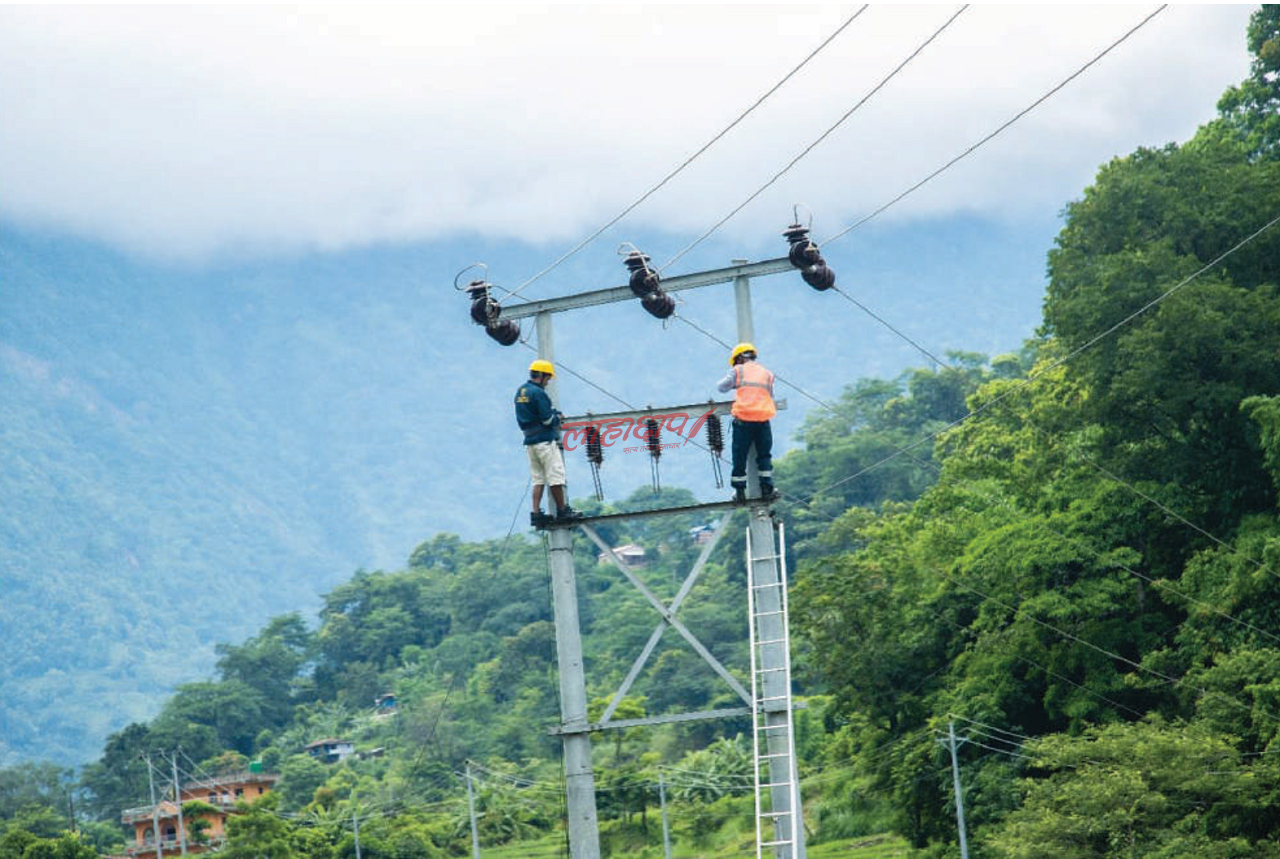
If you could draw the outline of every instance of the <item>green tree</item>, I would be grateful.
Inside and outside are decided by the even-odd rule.
[[[252,804],[242,802],[237,804],[238,813],[227,818],[227,845],[218,853],[228,859],[294,859],[297,854],[292,846],[293,827],[277,813],[278,799],[274,793],[268,793]]]
[[[21,855],[22,859],[97,859],[98,855],[97,851],[80,840],[78,836],[71,833],[67,833],[55,839],[40,839],[27,845]]]
[[[1217,103],[1223,126],[1245,144],[1246,150],[1254,157],[1280,159],[1280,4],[1263,4],[1251,17],[1247,35],[1248,48],[1253,57],[1250,76],[1240,86],[1229,88]]]
[[[281,795],[281,807],[292,811],[301,809],[313,801],[317,790],[328,778],[330,774],[328,767],[308,754],[297,754],[286,759],[281,768],[281,777],[275,788],[275,792]]]
[[[1259,838],[1258,823],[1265,818],[1278,779],[1275,766],[1265,761],[1244,762],[1226,739],[1197,724],[1172,725],[1155,718],[1138,723],[1094,728],[1077,737],[1051,735],[1029,743],[1023,751],[1031,757],[1031,775],[1022,782],[1024,805],[980,837],[995,856],[1011,859],[1037,859],[1048,856],[1064,859],[1128,859],[1135,856],[1193,859],[1208,857],[1253,857],[1257,859],[1280,856],[1280,846],[1265,830]]]
[[[310,657],[312,638],[300,614],[292,613],[271,619],[260,633],[239,646],[220,644],[215,648],[219,656],[217,667],[223,682],[240,682],[257,691],[262,702],[263,728],[278,728],[286,724],[292,714],[292,707],[310,691],[300,676]]]
[[[96,819],[118,819],[121,810],[145,801],[148,791],[147,768],[144,755],[152,749],[147,725],[133,723],[108,737],[101,759],[84,767],[80,783],[85,790],[86,808]]]
[[[1067,369],[1089,393],[1081,405],[1082,417],[1096,427],[1092,455],[1128,482],[1150,482],[1169,498],[1177,493],[1177,510],[1214,534],[1230,530],[1242,516],[1274,506],[1275,489],[1262,466],[1256,428],[1239,409],[1245,398],[1280,390],[1280,363],[1273,360],[1280,346],[1280,230],[1271,229],[1243,245],[1238,244],[1280,211],[1280,160],[1253,161],[1237,146],[1203,133],[1187,145],[1142,150],[1106,165],[1082,199],[1067,206],[1067,222],[1049,256],[1050,277],[1042,333],[1056,337],[1064,354],[1072,357]],[[1180,558],[1194,539],[1179,525],[1152,536]]]

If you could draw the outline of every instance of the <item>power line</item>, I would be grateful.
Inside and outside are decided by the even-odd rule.
[[[1005,392],[936,431],[931,433],[859,471],[829,485],[812,494],[809,500],[824,492],[857,478],[916,448],[933,441],[943,433],[985,412],[1009,397],[1024,390],[1058,367],[1064,364],[1132,321],[1221,263],[1237,251],[1280,223],[1280,214],[1267,223],[1157,297],[1074,350],[1033,372],[1025,379],[1017,381]]]
[[[823,241],[824,245],[840,238],[876,217],[941,174],[1000,134],[1055,94],[1080,75],[1141,29],[1168,6],[1163,4],[1100,53],[1086,63],[1038,99],[1000,126],[915,184],[910,187],[865,217]]]
[[[847,111],[838,120],[798,154],[785,166],[741,203],[690,244],[680,251],[658,270],[664,271],[709,237],[794,167],[801,160],[835,131],[854,113],[899,73],[945,30],[969,7],[967,3],[957,11],[897,66]]]
[[[1064,637],[1117,661],[1124,663],[1140,671],[1151,675],[1173,686],[1181,685],[1190,675],[1177,679],[1084,639],[1043,620],[1016,606],[1011,605],[972,586],[958,580],[940,568],[937,573],[951,583],[1003,608],[1015,614],[1020,615]],[[1260,713],[1270,717],[1273,721],[1280,722],[1280,716],[1244,703],[1228,695],[1201,688],[1201,694],[1214,696],[1242,709]]]
[[[832,290],[860,309],[894,334],[909,344],[939,367],[948,366],[948,364],[935,356],[908,336],[900,331],[865,305],[855,299],[835,285]]]
[[[753,112],[823,50],[867,9],[870,4],[864,4],[795,67],[721,131],[672,171],[613,218],[541,271],[528,279],[509,295],[514,297],[527,287],[550,272],[589,244],[645,201],[714,145]]]

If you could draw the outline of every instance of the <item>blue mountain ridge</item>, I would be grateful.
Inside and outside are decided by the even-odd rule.
[[[0,549],[0,766],[38,758],[73,765],[97,758],[106,734],[154,715],[175,686],[211,675],[216,642],[241,642],[274,615],[296,610],[313,616],[323,594],[359,569],[399,569],[417,544],[443,531],[471,540],[500,537],[527,524],[524,466],[509,399],[535,352],[523,345],[501,348],[468,320],[466,296],[452,288],[460,269],[482,259],[490,281],[511,290],[562,251],[464,237],[431,243],[183,265],[142,260],[78,238],[0,224]],[[793,445],[804,416],[860,377],[890,378],[930,360],[904,337],[938,357],[953,349],[993,355],[1017,349],[1036,327],[1044,288],[1044,255],[1058,226],[1053,220],[1013,225],[958,218],[903,226],[870,226],[823,250],[844,292],[899,330],[895,334],[842,295],[811,291],[794,272],[752,283],[756,342],[790,406],[775,424],[780,452]],[[657,321],[632,302],[559,314],[554,321],[561,407],[568,413],[706,401],[727,364],[721,341],[735,340],[732,288],[723,286],[680,293],[679,320]],[[624,284],[625,268],[604,238],[508,302]],[[671,269],[675,274],[786,255],[785,241],[770,235],[747,249],[708,241]],[[704,500],[718,497],[704,451],[688,445],[663,456],[662,484],[688,487]],[[602,474],[607,494],[617,500],[651,480],[646,456],[611,449]],[[684,243],[667,235],[627,237],[658,262]],[[571,496],[591,494],[585,462],[570,458]]]

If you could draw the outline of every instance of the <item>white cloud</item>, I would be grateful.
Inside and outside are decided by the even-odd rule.
[[[853,6],[679,5],[473,6],[3,7],[0,17],[0,215],[14,222],[50,224],[158,255],[194,256],[240,248],[339,248],[386,240],[437,238],[457,230],[530,241],[572,242],[625,206],[714,135],[801,60],[857,8]],[[974,6],[727,230],[773,229],[802,200],[830,224],[854,221],[934,170],[1042,95],[1156,7]],[[991,144],[890,211],[900,218],[973,209],[1005,217],[1061,208],[1112,155],[1186,138],[1213,113],[1218,94],[1247,75],[1247,6],[1172,6],[1118,49]],[[852,106],[959,7],[873,6],[747,121],[633,215],[634,223],[700,233],[757,189]]]

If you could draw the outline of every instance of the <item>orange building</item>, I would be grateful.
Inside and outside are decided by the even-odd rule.
[[[135,839],[128,849],[128,856],[137,859],[159,858],[161,854],[177,856],[182,852],[184,839],[186,854],[204,853],[220,845],[225,840],[227,819],[236,813],[235,804],[240,801],[253,802],[270,791],[279,776],[259,772],[248,771],[230,775],[192,781],[181,786],[180,802],[200,801],[214,807],[215,811],[206,811],[195,816],[209,823],[202,833],[204,844],[191,841],[192,819],[183,819],[185,832],[180,832],[179,806],[171,799],[152,805],[124,810],[122,822],[135,828]],[[160,836],[157,845],[156,830],[157,819]]]

